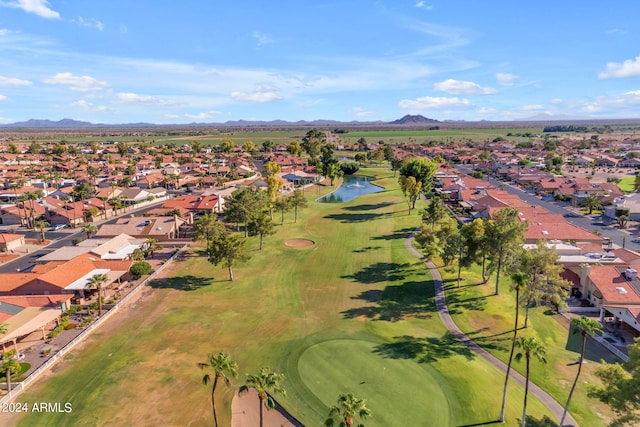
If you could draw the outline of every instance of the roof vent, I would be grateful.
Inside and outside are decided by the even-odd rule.
[[[626,289],[623,287],[616,287],[616,291],[621,294],[626,294],[628,293]]]

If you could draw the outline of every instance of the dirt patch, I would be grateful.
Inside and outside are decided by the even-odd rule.
[[[260,404],[257,392],[253,389],[249,389],[246,393],[235,395],[232,401],[232,427],[251,427],[259,424],[259,412]],[[304,427],[276,402],[275,410],[263,410],[264,420],[264,425],[269,426],[283,426]]]
[[[293,239],[285,242],[285,245],[289,247],[299,248],[303,248],[312,246],[316,243],[312,240],[308,239]]]

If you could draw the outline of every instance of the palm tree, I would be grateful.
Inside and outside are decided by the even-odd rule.
[[[16,373],[20,372],[21,368],[20,364],[17,360],[12,357],[7,357],[3,362],[0,368],[0,370],[5,372],[7,386],[7,390],[11,392],[11,377],[12,373]]]
[[[209,354],[207,363],[198,363],[198,365],[201,369],[212,368],[214,375],[211,397],[215,426],[217,427],[218,423],[215,402],[215,391],[219,379],[222,379],[228,385],[231,383],[227,374],[237,377],[238,373],[238,367],[236,362],[231,359],[229,355],[223,352],[213,355]],[[202,380],[205,385],[211,381],[211,377],[209,373],[204,375]]]
[[[45,228],[51,225],[47,222],[42,220],[39,220],[34,223],[34,228],[39,229],[41,233],[41,238],[44,243],[45,240]]]
[[[503,390],[501,409],[499,418],[500,422],[504,422],[505,411],[508,381],[510,376],[510,372],[513,360],[517,337],[519,314],[519,309],[520,303],[519,298],[520,290],[529,283],[530,277],[527,272],[517,271],[511,275],[512,283],[511,288],[516,292],[515,315],[515,319],[511,349],[508,361],[505,380]]]
[[[249,374],[247,375],[246,384],[241,386],[238,393],[246,392],[250,388],[254,388],[258,394],[260,407],[259,417],[260,421],[259,426],[263,427],[263,407],[267,407],[267,410],[271,410],[275,408],[275,402],[269,393],[279,393],[286,397],[286,391],[282,388],[281,384],[284,380],[284,375],[273,372],[270,368],[262,367],[257,375]]]
[[[569,393],[560,422],[560,427],[564,426],[564,421],[566,417],[573,393],[575,389],[581,372],[583,360],[586,348],[587,336],[593,336],[597,334],[601,334],[603,331],[602,323],[583,316],[579,318],[573,318],[570,325],[574,326],[573,333],[581,332],[582,338],[582,343],[580,356],[578,364],[578,370],[576,376]]]
[[[363,420],[371,416],[371,411],[366,406],[366,400],[355,397],[350,391],[349,393],[343,393],[338,397],[337,404],[330,409],[329,416],[325,422],[326,427],[334,427],[334,417],[338,416],[343,419],[338,426],[342,427],[351,427],[354,422],[354,418],[357,417]],[[358,422],[358,427],[364,427],[364,424]]]
[[[87,234],[87,239],[91,239],[92,234],[96,232],[98,229],[96,225],[92,223],[84,223],[81,228],[81,230]]]
[[[89,278],[85,286],[86,288],[97,289],[98,293],[98,316],[100,316],[102,311],[102,287],[108,280],[106,274],[95,274]]]
[[[158,240],[154,238],[150,238],[146,239],[145,243],[147,246],[147,251],[150,255],[152,259],[154,255],[154,252],[160,250],[164,248],[162,245],[158,245]]]
[[[594,209],[598,209],[602,207],[601,203],[598,198],[594,195],[589,195],[585,200],[586,207],[589,209],[589,214],[593,214],[592,213]]]
[[[528,393],[530,373],[530,362],[532,356],[538,359],[541,363],[546,363],[546,351],[543,345],[534,338],[532,337],[524,337],[520,336],[516,342],[516,346],[522,349],[522,352],[517,353],[515,357],[516,361],[520,361],[524,357],[526,362],[525,389],[521,426],[526,427],[526,414]]]

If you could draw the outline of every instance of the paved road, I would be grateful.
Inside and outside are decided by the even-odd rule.
[[[483,358],[506,374],[507,368],[506,364],[485,350],[467,336],[454,322],[448,310],[442,279],[439,271],[431,261],[426,261],[422,255],[412,246],[413,236],[405,240],[405,245],[408,250],[417,257],[425,262],[432,276],[435,290],[435,296],[436,308],[443,323],[451,334],[452,334],[476,354]],[[563,406],[542,389],[530,381],[529,386],[530,393],[540,400],[559,421],[563,412]],[[511,369],[509,377],[524,387],[526,378],[513,369]],[[577,423],[569,413],[565,420],[564,427],[578,427]]]
[[[46,232],[45,236],[53,242],[42,249],[32,252],[14,260],[0,265],[0,274],[5,273],[14,273],[17,271],[23,271],[27,270],[35,264],[38,258],[56,249],[66,246],[70,246],[74,238],[86,238],[86,236],[79,227],[72,230],[64,229],[64,231],[50,232]],[[126,212],[122,211],[118,216],[105,220],[95,222],[96,225],[108,224],[115,223],[119,218],[132,215],[141,216],[147,211],[156,208],[162,201],[144,207],[139,209],[130,209]],[[28,231],[20,233],[26,235],[25,238],[38,238],[41,236],[39,231]],[[54,241],[54,236],[63,236],[57,237]]]
[[[636,251],[640,251],[640,245],[630,240],[634,239],[628,231],[620,229],[614,225],[605,224],[601,218],[595,219],[582,215],[576,217],[565,217],[568,222],[591,232],[599,232],[604,237],[612,239],[613,244],[618,246],[627,248]],[[497,188],[504,186],[504,190],[512,194],[517,195],[523,200],[531,204],[540,206],[546,209],[551,213],[564,215],[569,214],[575,214],[575,212],[566,208],[566,205],[560,202],[543,200],[534,194],[525,191],[519,188],[501,181],[488,177],[484,178]],[[474,171],[465,166],[459,165],[455,167],[460,171],[468,174]]]

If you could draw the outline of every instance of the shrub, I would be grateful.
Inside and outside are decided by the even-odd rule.
[[[152,268],[151,266],[148,262],[144,261],[138,261],[131,266],[130,272],[133,277],[138,278],[144,275],[150,274],[152,272]]]
[[[344,175],[352,175],[358,171],[359,167],[358,163],[354,162],[346,162],[340,164],[340,168]]]

